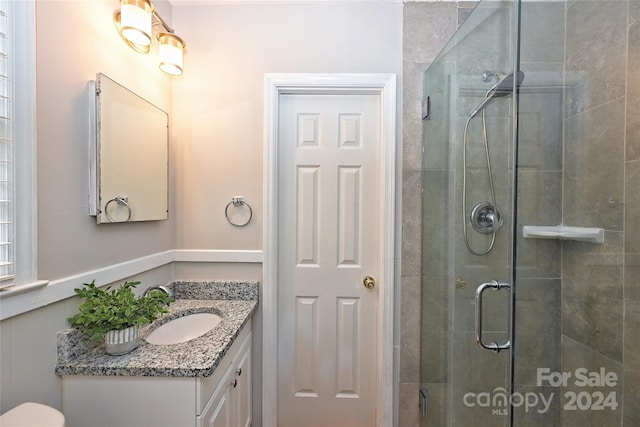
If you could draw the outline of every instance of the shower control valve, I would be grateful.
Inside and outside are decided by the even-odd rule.
[[[499,211],[488,202],[482,202],[475,205],[471,212],[470,217],[471,224],[476,231],[485,234],[490,234],[495,232],[501,227],[503,222]]]

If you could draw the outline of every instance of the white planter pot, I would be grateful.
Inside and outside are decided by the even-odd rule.
[[[122,355],[128,353],[137,348],[139,341],[139,329],[136,325],[122,330],[113,330],[108,332],[105,336],[105,342],[106,352],[111,355]]]

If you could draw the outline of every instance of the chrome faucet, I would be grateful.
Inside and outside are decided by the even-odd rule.
[[[153,286],[146,289],[144,292],[143,296],[147,296],[148,293],[152,291],[157,290],[163,292],[168,296],[173,299],[173,292],[170,288],[165,285],[156,285],[158,286]]]

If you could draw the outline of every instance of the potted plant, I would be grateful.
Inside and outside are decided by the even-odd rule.
[[[168,312],[167,306],[175,300],[162,291],[154,290],[143,296],[136,296],[132,290],[141,282],[125,282],[121,287],[114,289],[108,287],[104,290],[97,288],[94,280],[90,283],[83,283],[84,287],[74,289],[75,293],[86,300],[79,307],[79,313],[68,319],[71,325],[80,329],[93,340],[105,339],[107,353],[113,355],[120,355],[130,352],[138,346],[139,340],[139,327],[144,324],[150,323],[163,314]]]

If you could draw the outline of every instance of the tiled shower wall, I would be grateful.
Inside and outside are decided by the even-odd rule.
[[[516,389],[521,392],[542,390],[536,387],[535,369],[542,367],[573,374],[579,368],[592,372],[614,372],[618,380],[616,386],[595,388],[576,387],[571,379],[566,389],[548,389],[545,393],[555,392],[557,404],[544,416],[516,411],[516,425],[561,425],[640,426],[640,356],[639,253],[640,249],[640,168],[640,69],[640,7],[637,1],[595,1],[575,2],[528,2],[523,4],[522,69],[533,77],[537,70],[565,75],[558,92],[552,87],[535,94],[522,93],[520,100],[519,146],[521,151],[547,154],[525,158],[519,173],[519,193],[524,195],[520,201],[519,221],[553,225],[553,218],[567,225],[604,228],[605,244],[572,242],[518,242],[518,292],[516,318]],[[612,393],[618,406],[609,410],[566,410],[565,391]],[[542,126],[548,133],[533,137],[528,129],[541,120],[548,120]],[[531,147],[532,141],[545,146]],[[563,118],[559,124],[553,117]]]
[[[623,326],[624,330],[622,347],[624,383],[624,410],[623,421],[627,426],[640,425],[640,353],[640,185],[640,49],[640,2],[634,1],[629,3],[627,55],[626,117],[625,130],[625,171],[624,182],[625,210],[624,214],[625,228],[624,244],[625,256],[623,299],[625,313]]]
[[[597,372],[601,367],[618,375],[618,386],[603,389],[614,392],[620,407],[615,411],[562,411],[562,425],[638,426],[640,422],[640,272],[640,64],[640,3],[636,1],[567,2],[565,70],[567,80],[565,102],[563,218],[566,224],[605,228],[605,243],[597,246],[572,242],[563,242],[562,257],[562,371],[569,371],[580,367]]]

